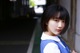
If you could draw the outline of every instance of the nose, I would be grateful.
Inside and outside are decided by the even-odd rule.
[[[58,28],[63,28],[64,27],[64,23],[61,21],[59,21],[58,26]]]

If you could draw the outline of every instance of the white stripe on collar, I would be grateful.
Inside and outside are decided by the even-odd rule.
[[[44,40],[49,39],[54,40],[60,42],[60,38],[59,40],[58,36],[51,36],[47,34],[46,35],[43,31],[41,38],[41,40]]]

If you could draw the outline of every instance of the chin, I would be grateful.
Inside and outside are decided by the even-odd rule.
[[[55,33],[55,35],[59,35],[61,33]]]

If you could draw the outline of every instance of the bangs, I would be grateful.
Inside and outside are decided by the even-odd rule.
[[[68,15],[64,12],[59,12],[55,13],[52,17],[52,19],[57,19],[66,20],[67,16]]]

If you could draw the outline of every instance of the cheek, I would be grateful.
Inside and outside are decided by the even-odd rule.
[[[56,25],[54,23],[50,23],[49,26],[49,27],[54,28]]]
[[[65,26],[65,22],[63,25],[63,29]]]
[[[56,28],[57,26],[57,24],[53,22],[49,22],[48,24],[48,28],[51,29],[51,30]]]

